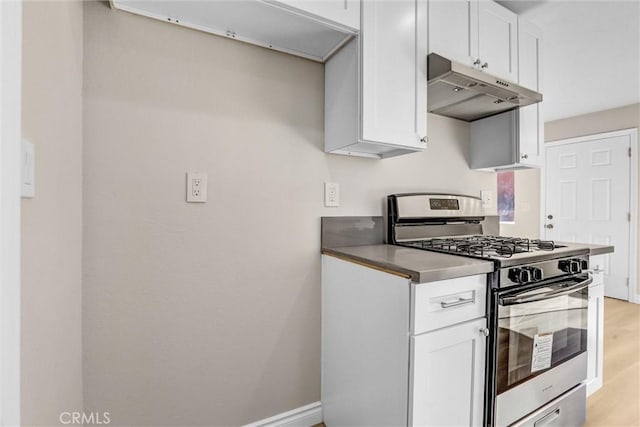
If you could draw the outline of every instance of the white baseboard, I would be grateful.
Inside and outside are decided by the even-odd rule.
[[[323,422],[322,413],[322,409],[321,402],[316,402],[311,404],[258,421],[248,424],[243,427],[310,427]]]
[[[630,295],[629,302],[637,304],[640,304],[640,294],[638,294],[632,295],[634,294]]]

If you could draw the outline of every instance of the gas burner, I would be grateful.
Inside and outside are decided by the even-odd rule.
[[[553,241],[544,241],[536,239],[517,238],[509,237],[482,235],[473,235],[471,236],[427,239],[407,242],[402,243],[403,245],[442,252],[460,254],[477,257],[486,258],[498,257],[501,258],[511,258],[514,254],[538,251],[552,251],[557,247]]]

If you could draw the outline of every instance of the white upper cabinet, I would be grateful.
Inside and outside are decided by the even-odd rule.
[[[517,82],[517,15],[507,9],[492,1],[480,0],[478,4],[478,56],[481,68],[491,74],[513,82]]]
[[[296,10],[303,11],[313,16],[345,26],[355,30],[360,30],[360,0],[280,0],[276,1],[266,0],[271,3],[284,5],[292,8]]]
[[[449,59],[475,67],[507,80],[516,82],[517,78],[517,15],[507,9],[492,1],[482,0],[462,1],[442,0],[429,0],[429,52],[434,52]]]
[[[361,32],[357,39],[351,42],[329,60],[325,68],[325,152],[380,158],[390,157],[422,150],[426,144],[427,98],[427,78],[426,67],[427,45],[427,5],[425,0],[408,1],[370,1],[361,3]]]
[[[518,22],[518,84],[542,93],[541,57],[542,49],[542,41],[541,32],[538,28],[519,17]],[[542,114],[543,104],[539,103],[519,108],[520,134],[520,165],[538,167],[543,165],[544,161],[543,145],[544,141],[544,122]]]
[[[110,0],[110,4],[114,8],[160,20],[169,23],[179,25],[284,52],[323,63],[357,34],[359,26],[359,2],[355,0],[331,0],[315,1],[293,0],[278,1],[245,0],[185,1],[177,0]]]
[[[477,14],[477,3],[470,1],[429,0],[428,6],[429,34],[429,53],[433,52],[454,61],[472,66],[478,58],[477,31],[477,19],[471,17]]]

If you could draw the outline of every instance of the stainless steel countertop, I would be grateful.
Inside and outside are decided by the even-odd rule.
[[[494,262],[466,257],[384,244],[352,246],[333,248],[324,248],[321,253],[353,261],[362,264],[407,276],[415,283],[424,283],[466,276],[489,273],[494,270]]]

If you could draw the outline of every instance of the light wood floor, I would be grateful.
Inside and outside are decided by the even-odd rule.
[[[588,398],[587,405],[587,427],[640,426],[640,305],[625,302],[605,297],[604,322],[604,340],[603,387]]]

